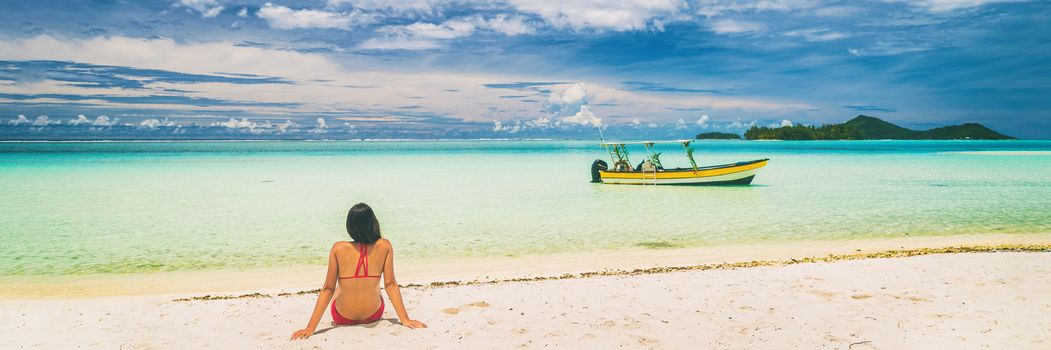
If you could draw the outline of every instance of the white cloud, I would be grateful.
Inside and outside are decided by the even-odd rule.
[[[579,113],[581,106],[587,104],[588,94],[587,90],[582,83],[574,83],[560,92],[554,92],[550,93],[544,103],[544,109],[552,115],[563,117],[572,114]]]
[[[297,128],[300,126],[294,122],[287,120],[283,123],[272,123],[268,120],[263,122],[254,122],[242,117],[240,120],[230,118],[229,120],[222,122],[215,122],[209,125],[215,127],[221,127],[246,131],[252,134],[280,133],[284,133],[291,128]]]
[[[475,16],[452,19],[438,24],[433,23],[419,22],[406,25],[388,26],[377,30],[386,34],[381,37],[368,39],[357,46],[362,49],[391,49],[420,50],[436,48],[441,46],[440,41],[459,38],[471,35],[479,30],[488,30],[510,36],[533,33],[536,29],[524,17],[518,16],[500,15],[489,18]]]
[[[639,119],[635,118],[631,121],[631,123],[632,125],[637,126],[641,125],[641,121]]]
[[[76,119],[71,119],[66,123],[69,125],[74,126],[85,125],[89,125],[90,121],[85,115],[81,114],[79,115],[78,115]]]
[[[687,128],[687,125],[685,121],[681,118],[679,118],[676,123],[675,128],[677,130],[682,130]]]
[[[56,121],[51,121],[48,116],[44,115],[41,115],[36,118],[32,123],[33,126],[46,126],[54,124],[59,124],[62,122]]]
[[[1022,2],[1027,0],[910,0],[906,1],[900,0],[885,0],[883,1],[895,3],[902,2],[907,3],[913,6],[921,7],[933,12],[946,12],[956,10],[982,6],[987,4],[1009,2]]]
[[[560,121],[552,122],[549,118],[545,117],[540,117],[533,120],[526,121],[524,125],[531,127],[538,127],[542,128],[556,126],[560,126]]]
[[[162,69],[187,73],[210,74],[217,72],[246,73],[273,76],[293,76],[306,79],[322,79],[330,77],[331,72],[339,70],[338,65],[321,56],[288,51],[239,46],[226,42],[180,43],[170,39],[147,39],[124,37],[99,37],[83,40],[72,40],[44,35],[30,38],[7,40],[0,40],[0,57],[15,60],[55,59],[99,64]]]
[[[216,0],[179,0],[175,4],[192,9],[200,13],[205,18],[209,18],[217,16],[223,8]]]
[[[322,129],[327,128],[326,122],[324,118],[319,117],[316,121],[318,126],[318,128]]]
[[[344,12],[340,13],[309,9],[295,10],[268,2],[257,12],[257,16],[267,21],[271,27],[279,29],[291,29],[324,28],[348,30],[353,27],[372,23],[375,19],[372,15],[363,13],[359,11]]]
[[[102,115],[96,117],[96,119],[90,124],[93,126],[102,127],[106,127],[115,125],[119,122],[119,118],[115,118],[111,120],[108,116]]]
[[[568,127],[573,126],[584,126],[601,127],[603,123],[601,118],[595,115],[591,108],[587,104],[588,95],[587,90],[582,84],[577,83],[569,85],[560,92],[549,93],[544,109],[549,115],[526,121],[514,120],[513,124],[502,122],[494,119],[494,131],[504,131],[513,133],[523,130],[533,128]]]
[[[587,105],[588,95],[587,89],[580,83],[570,84],[561,91],[549,93],[544,109],[549,115],[526,121],[516,120],[512,124],[494,119],[494,131],[504,131],[512,133],[531,128],[567,127],[572,126],[584,126],[601,127],[603,123],[601,118],[595,115],[592,109]]]
[[[378,10],[389,11],[399,13],[434,13],[436,9],[442,5],[451,2],[448,0],[328,0],[327,3],[330,7],[338,7],[339,5],[346,4],[354,8],[366,10]]]
[[[394,50],[423,50],[436,48],[440,46],[439,44],[431,40],[425,40],[406,37],[386,37],[382,38],[375,38],[369,39],[359,44],[357,48],[361,49]]]
[[[705,127],[708,125],[709,117],[707,114],[703,114],[696,122],[696,123],[698,126]]]
[[[500,132],[517,133],[525,128],[519,120],[515,120],[513,124],[505,124],[502,122],[497,120],[493,120],[494,124],[493,132]]]
[[[576,114],[559,119],[563,124],[571,124],[585,126],[602,127],[602,122],[601,118],[597,117],[587,105],[582,105]]]
[[[789,120],[785,119],[781,121],[780,126],[783,127],[789,127],[793,126],[793,123]]]
[[[811,8],[822,5],[823,0],[698,0],[695,6],[698,14],[709,17],[720,15],[727,12],[743,13],[747,12],[764,11],[788,11]]]
[[[825,17],[846,17],[860,14],[866,12],[866,9],[861,7],[843,6],[826,6],[814,10],[814,14],[818,16]]]
[[[800,37],[808,41],[814,42],[825,41],[829,41],[841,39],[849,37],[847,34],[822,28],[813,28],[811,29],[803,29],[790,31],[783,33],[784,36],[795,37]]]
[[[519,16],[501,14],[488,19],[480,17],[476,18],[479,27],[492,30],[508,36],[513,36],[533,33],[536,29],[532,23],[528,22],[525,17]]]
[[[247,17],[248,15],[248,11],[247,7],[242,8],[237,14],[240,17]]]
[[[888,56],[918,52],[929,51],[932,48],[925,46],[917,46],[916,44],[908,42],[896,42],[876,41],[876,42],[863,49],[852,48],[847,50],[847,52],[854,56]]]
[[[17,117],[12,119],[8,121],[8,124],[14,126],[18,126],[24,124],[30,124],[31,122],[23,115],[18,115]]]
[[[149,118],[151,119],[146,119],[140,122],[139,125],[140,128],[151,129],[155,129],[162,126],[167,127],[172,127],[177,125],[166,118],[164,120],[160,120],[153,118]]]
[[[451,20],[438,24],[425,23],[419,22],[404,26],[399,29],[392,28],[391,30],[402,31],[414,37],[429,39],[453,39],[469,35],[477,28],[472,22],[461,20]]]
[[[588,93],[584,85],[579,83],[575,83],[568,88],[564,90],[561,94],[557,95],[557,99],[563,104],[573,105],[586,104]]]
[[[761,24],[753,22],[741,21],[726,19],[722,19],[709,22],[709,28],[714,32],[720,34],[738,34],[762,31],[765,27]]]
[[[598,0],[594,1],[576,0],[509,0],[510,4],[521,12],[536,14],[556,28],[569,28],[575,30],[586,30],[591,29],[621,31],[638,30],[650,28],[662,30],[664,20],[676,18],[682,9],[686,8],[687,4],[680,0]]]
[[[739,118],[737,120],[731,123],[725,125],[725,129],[730,130],[742,130],[750,128],[758,123],[758,120],[754,120],[748,123],[743,123]]]
[[[210,125],[213,126],[219,126],[227,128],[238,129],[269,128],[273,126],[269,121],[262,123],[258,123],[250,121],[246,118],[242,117],[239,121],[233,118],[223,122],[215,122]]]
[[[286,119],[285,123],[280,123],[274,124],[274,127],[281,132],[283,132],[288,128],[296,128],[300,126],[296,123],[290,120]],[[269,124],[269,121],[267,121],[267,124]]]
[[[470,35],[476,28],[475,24],[463,19],[456,19],[437,24],[421,22],[399,26],[388,26],[378,30],[387,34],[383,37],[368,39],[357,46],[362,49],[388,49],[421,50],[440,47],[439,41],[459,38]]]
[[[150,118],[152,119],[147,119],[140,122],[140,127],[151,129],[157,128],[161,123],[159,119]]]
[[[207,18],[215,17],[216,16],[220,13],[223,8],[224,7],[218,6],[220,7],[214,7],[202,13],[202,17]]]
[[[104,115],[99,115],[94,120],[88,119],[85,115],[81,114],[74,119],[67,120],[67,125],[78,126],[111,127],[109,126],[117,125],[119,121],[119,118],[115,118],[111,120],[108,116]],[[58,124],[57,120],[54,124]]]

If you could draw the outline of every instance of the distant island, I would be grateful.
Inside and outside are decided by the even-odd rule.
[[[721,139],[726,140],[724,139],[740,140],[741,136],[737,134],[730,133],[716,132],[708,132],[704,133],[696,134],[696,139],[702,140],[707,139]]]
[[[745,132],[744,137],[749,140],[864,140],[883,139],[906,140],[958,140],[962,139],[985,140],[1012,140],[1016,138],[998,133],[980,124],[972,123],[940,127],[924,131],[913,130],[902,127],[871,116],[860,115],[842,124],[828,124],[817,127],[806,125],[798,125],[778,127],[772,127],[754,126]]]

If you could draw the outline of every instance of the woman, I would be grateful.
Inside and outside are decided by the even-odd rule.
[[[346,228],[353,241],[349,242],[341,241],[334,244],[329,254],[327,275],[307,327],[293,333],[291,339],[306,339],[315,332],[325,308],[335,293],[337,284],[340,292],[331,305],[331,314],[336,325],[349,325],[377,322],[383,315],[384,305],[379,289],[379,278],[381,274],[384,279],[384,287],[402,325],[411,328],[426,328],[422,322],[410,319],[404,307],[400,291],[394,275],[393,258],[393,250],[390,241],[381,238],[379,223],[370,207],[362,202],[352,207],[347,215]]]

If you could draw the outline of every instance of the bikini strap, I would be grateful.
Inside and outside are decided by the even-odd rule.
[[[368,267],[368,258],[367,260],[368,249],[367,245],[363,243],[360,243],[359,252],[359,257],[355,271],[354,277],[367,277],[369,272]],[[363,274],[359,275],[359,270],[363,270],[361,269],[364,268]]]

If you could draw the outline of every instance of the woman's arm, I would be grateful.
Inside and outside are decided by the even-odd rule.
[[[334,295],[338,273],[338,267],[335,254],[338,243],[331,248],[328,263],[328,267],[326,277],[317,299],[313,312],[306,328],[300,330],[293,333],[290,339],[306,339],[314,333],[326,308]]]
[[[394,264],[393,247],[388,243],[388,249],[385,257],[383,273],[384,281],[384,287],[391,302],[394,307],[397,314],[402,325],[411,328],[426,328],[426,325],[418,321],[410,319],[404,306],[401,293],[394,274]]]

